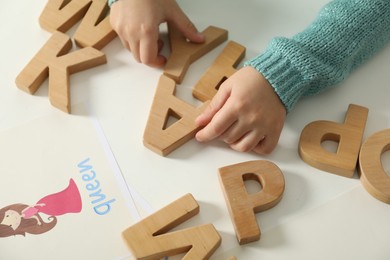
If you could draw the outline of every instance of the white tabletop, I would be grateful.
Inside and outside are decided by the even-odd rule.
[[[191,193],[200,204],[200,214],[182,226],[189,226],[212,223],[220,233],[223,242],[211,259],[226,259],[233,254],[240,259],[369,259],[384,260],[390,258],[390,248],[388,242],[390,238],[390,206],[374,198],[364,190],[357,175],[352,179],[341,177],[313,168],[302,161],[297,152],[300,133],[306,124],[321,119],[342,122],[349,104],[357,104],[369,108],[369,114],[364,139],[376,132],[390,128],[389,84],[390,80],[390,46],[381,51],[371,60],[355,72],[338,87],[327,91],[317,96],[301,100],[294,110],[289,114],[277,148],[270,156],[261,156],[250,153],[237,153],[218,141],[202,144],[192,140],[165,157],[160,156],[143,146],[143,134],[157,84],[162,71],[136,63],[117,38],[101,50],[107,55],[108,63],[70,76],[72,105],[83,103],[87,105],[91,115],[97,117],[128,186],[138,195],[134,197],[139,207],[139,215],[143,217],[177,199],[187,193]],[[39,27],[38,18],[47,1],[7,1],[0,10],[2,39],[0,53],[0,130],[6,130],[57,110],[49,104],[47,80],[34,95],[27,94],[16,87],[15,78],[27,63],[46,42],[51,35]],[[247,47],[245,61],[263,50],[273,36],[291,36],[305,28],[315,17],[321,7],[329,1],[288,0],[268,1],[199,0],[195,1],[180,1],[181,6],[201,31],[211,25],[229,30],[229,40],[235,41]],[[255,159],[269,160],[279,166],[285,176],[286,188],[282,201],[275,207],[256,216],[263,234],[260,240],[240,247],[237,242],[234,231],[217,176],[218,168]],[[224,47],[226,42],[190,66],[182,84],[178,86],[177,95],[190,103],[199,104],[191,95],[192,87]],[[388,173],[390,168],[390,153],[386,152],[382,159]],[[75,31],[73,27],[67,35]]]

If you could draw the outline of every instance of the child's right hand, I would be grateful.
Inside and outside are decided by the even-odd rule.
[[[198,126],[205,127],[196,133],[196,139],[201,142],[206,142],[215,139],[220,139],[226,143],[233,149],[242,152],[254,151],[254,152],[262,155],[271,153],[277,145],[284,123],[286,115],[286,109],[276,93],[265,77],[252,67],[248,66],[239,70],[226,80],[220,87],[217,93],[211,101],[209,105],[201,115],[195,121]]]
[[[165,22],[169,22],[178,28],[189,41],[200,43],[204,41],[204,37],[199,33],[194,25],[178,5],[175,0],[120,0],[111,5],[110,20],[111,25],[118,35],[124,47],[131,51],[135,59],[139,62],[154,67],[161,67],[166,63],[166,58],[159,53],[162,47],[162,42],[159,38],[159,25]]]

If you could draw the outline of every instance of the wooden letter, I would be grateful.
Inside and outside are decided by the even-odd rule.
[[[227,31],[216,27],[210,26],[202,33],[205,38],[205,42],[201,44],[189,42],[187,40],[175,27],[168,24],[168,30],[170,42],[171,50],[171,54],[168,60],[164,70],[164,74],[169,77],[175,80],[177,84],[181,83],[187,70],[189,65],[220,44],[226,40],[228,35]]]
[[[368,110],[367,108],[351,104],[348,109],[345,120],[343,124],[327,121],[318,121],[308,124],[302,131],[299,144],[299,153],[303,161],[318,169],[346,177],[352,177],[355,171],[357,165],[357,161],[368,114]],[[334,141],[338,143],[338,148],[335,154],[324,149],[320,144],[325,141]]]
[[[61,32],[65,32],[67,31],[80,20],[81,20],[87,11],[92,1],[93,0],[48,0],[48,1],[39,18],[39,21],[42,28],[50,32],[53,32],[57,30]]]
[[[81,22],[74,35],[74,39],[77,45],[81,47],[93,47],[100,50],[110,42],[116,37],[116,33],[112,28],[109,22],[109,18],[108,13],[109,8],[107,4],[107,0],[94,0],[88,10],[88,11]]]
[[[163,156],[165,156],[192,138],[193,138],[198,128],[195,123],[195,119],[206,107],[208,103],[204,103],[200,108],[196,108],[174,96],[176,86],[174,81],[166,76],[162,75],[159,81],[153,102],[145,130],[144,135],[144,145],[153,151]],[[172,116],[175,117],[179,120],[167,128],[166,126],[168,119]]]
[[[68,36],[56,31],[48,41],[16,78],[16,85],[22,90],[33,95],[46,78],[49,77],[49,98],[52,105],[65,112],[70,113],[70,98],[69,75],[92,67],[106,63],[106,57],[103,53],[91,47],[86,48],[67,54],[66,53],[72,48],[72,42]]]
[[[161,259],[165,257],[188,252],[183,259],[208,259],[221,244],[221,240],[220,236],[212,224],[203,225],[182,230],[166,233],[166,232],[189,219],[199,213],[199,206],[191,194],[187,194],[136,224],[127,229],[123,232],[123,236],[136,259]]]
[[[385,130],[381,131],[374,134],[367,139],[362,146],[360,152],[359,162],[360,166],[360,177],[362,184],[369,193],[374,197],[390,205],[390,178],[385,171],[382,165],[381,160],[381,155],[390,149],[390,129]]]
[[[281,199],[284,191],[285,183],[283,174],[276,165],[268,161],[260,160],[255,160],[224,167],[219,169],[219,178],[227,205],[235,230],[238,241],[240,245],[259,240],[261,232],[256,220],[255,213],[262,212],[275,206]],[[243,182],[247,180],[254,180],[260,183],[262,187],[262,191],[249,195]]]
[[[245,56],[245,47],[235,42],[230,41],[221,53],[210,67],[196,84],[193,89],[193,96],[202,101],[211,100],[217,92],[219,87],[223,82],[225,80],[238,70],[234,69]]]

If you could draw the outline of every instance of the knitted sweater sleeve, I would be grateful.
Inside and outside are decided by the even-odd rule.
[[[252,66],[266,78],[272,86],[289,112],[293,109],[300,97],[316,94],[339,83],[344,79],[355,69],[387,44],[390,40],[390,0],[334,0],[326,5],[320,12],[315,21],[303,31],[290,39],[279,37],[272,39],[264,52],[258,56],[246,62],[244,66]]]

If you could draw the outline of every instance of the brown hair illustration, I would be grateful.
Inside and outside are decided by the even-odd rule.
[[[0,237],[8,237],[14,235],[21,235],[25,236],[26,233],[33,234],[41,234],[46,232],[52,229],[57,223],[57,219],[54,215],[49,217],[49,222],[44,222],[41,216],[37,213],[35,214],[36,218],[23,218],[23,211],[31,206],[24,204],[17,203],[19,204],[13,204],[0,209],[0,221],[4,219],[6,215],[7,211],[11,210],[16,212],[20,215],[21,219],[20,225],[14,230],[11,226],[0,224]]]

